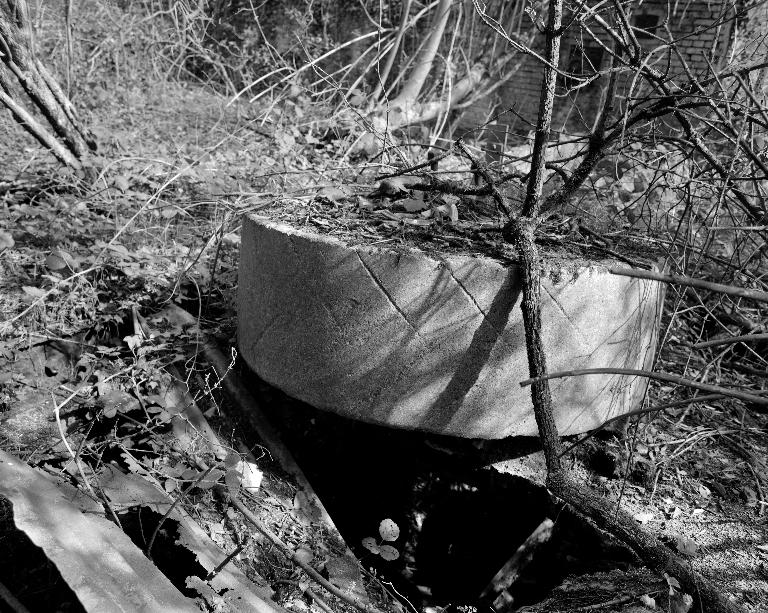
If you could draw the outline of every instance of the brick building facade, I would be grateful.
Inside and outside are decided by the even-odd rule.
[[[661,0],[634,0],[630,17],[638,40],[646,51],[657,49],[651,56],[651,63],[661,72],[668,72],[671,79],[680,82],[685,80],[685,68],[675,52],[662,44],[658,37],[666,39],[668,29],[677,42],[677,48],[694,75],[706,75],[711,65],[716,69],[728,59],[733,22],[725,11],[732,10],[732,4],[710,0],[681,0],[671,3]],[[499,88],[494,100],[483,100],[466,111],[461,123],[462,128],[476,127],[503,110],[512,108],[513,112],[505,112],[485,129],[484,137],[499,144],[516,142],[535,126],[543,74],[542,63],[527,55],[513,78]],[[569,133],[584,133],[592,129],[609,79],[603,75],[584,88],[574,89],[567,79],[559,76],[553,123],[553,131]],[[561,69],[575,75],[591,75],[608,67],[610,59],[605,51],[576,21],[568,30],[562,42],[560,60]],[[629,95],[636,96],[643,93],[641,80],[633,81],[633,75],[625,72],[618,81],[615,97],[617,106],[623,105]],[[609,48],[611,43],[608,35],[592,22],[589,26]],[[536,31],[532,47],[537,50],[543,49],[544,34]],[[530,20],[526,20],[528,29],[534,27]],[[563,23],[570,22],[567,11]]]

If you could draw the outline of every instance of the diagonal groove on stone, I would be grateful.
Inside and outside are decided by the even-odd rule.
[[[541,286],[555,305],[577,334],[585,344],[589,342],[588,338],[586,337],[580,329],[574,322],[571,317],[560,303],[556,297],[552,294],[546,286],[542,282]]]
[[[254,340],[250,343],[254,350],[257,349],[259,344],[264,337],[270,330],[273,326],[280,316],[279,313],[274,313],[267,321],[258,334]]]
[[[367,273],[387,299],[392,306],[402,318],[413,332],[420,340],[424,341],[424,340],[416,326],[409,320],[406,314],[391,296],[389,292],[376,276],[368,265],[361,256],[358,250],[353,251]]]

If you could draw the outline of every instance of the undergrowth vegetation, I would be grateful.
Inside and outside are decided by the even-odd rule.
[[[0,372],[0,447],[89,491],[116,523],[134,521],[125,513],[139,502],[127,494],[109,508],[110,465],[149,480],[157,489],[177,496],[186,515],[195,517],[218,546],[238,553],[239,567],[255,585],[276,587],[281,602],[297,612],[322,599],[268,536],[251,538],[244,518],[222,502],[217,486],[247,490],[246,466],[267,465],[266,486],[245,496],[267,526],[288,544],[288,554],[317,567],[340,588],[359,598],[361,582],[369,588],[370,606],[398,612],[412,606],[389,581],[414,562],[397,525],[386,517],[354,549],[384,566],[359,568],[335,535],[318,526],[319,512],[256,444],[242,444],[249,426],[226,415],[225,374],[202,355],[205,336],[234,347],[241,216],[256,212],[287,217],[322,233],[353,232],[367,240],[427,244],[429,248],[508,256],[511,249],[500,236],[504,221],[483,183],[482,170],[510,180],[499,189],[518,208],[523,201],[522,184],[531,168],[531,142],[525,137],[500,153],[498,143],[472,138],[455,113],[381,137],[366,115],[373,67],[381,65],[397,32],[398,14],[371,15],[356,4],[341,32],[341,3],[226,3],[229,14],[217,13],[223,3],[163,0],[114,2],[82,1],[71,17],[71,44],[60,3],[38,3],[33,19],[40,59],[55,72],[100,146],[88,162],[95,175],[61,167],[5,114],[0,117]],[[624,436],[587,441],[571,458],[583,478],[605,495],[622,499],[640,523],[657,526],[672,549],[696,562],[700,548],[718,559],[733,555],[753,584],[734,588],[756,612],[768,599],[764,579],[765,549],[755,549],[768,503],[765,409],[716,395],[696,401],[689,388],[653,382],[643,409],[660,418],[633,420]],[[686,141],[648,130],[615,144],[566,207],[548,212],[543,240],[589,257],[609,257],[759,290],[765,286],[766,251],[759,225],[728,201],[703,159],[689,154]],[[766,397],[766,340],[755,345],[706,343],[732,336],[766,333],[765,306],[710,291],[676,286],[668,290],[658,368],[686,379],[728,385]],[[591,141],[579,133],[550,144],[544,196],[557,193]],[[195,436],[190,447],[181,446],[173,417],[194,403],[211,422],[225,451]],[[712,522],[744,522],[727,537],[751,543],[735,553],[701,530],[704,514]],[[484,48],[468,9],[452,22],[452,46],[471,39],[475,52]],[[426,29],[426,8],[417,14],[403,47],[414,53]],[[430,97],[460,61],[449,55],[427,87]],[[428,186],[415,197],[399,175],[412,166]],[[379,177],[390,172],[395,206],[382,206]],[[448,187],[471,176],[476,194],[451,194]],[[451,144],[461,134],[471,143],[472,162]],[[195,325],[173,319],[174,305],[194,315]],[[210,610],[225,601],[223,590],[206,596]],[[133,539],[149,554],[148,535]],[[333,595],[334,610],[352,610]],[[429,150],[441,159],[432,167],[426,156]],[[226,368],[237,370],[234,351]]]

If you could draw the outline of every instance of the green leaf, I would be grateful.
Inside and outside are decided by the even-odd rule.
[[[104,415],[108,417],[113,417],[117,413],[125,414],[140,408],[140,403],[136,398],[124,391],[115,389],[110,389],[101,399],[105,408]]]
[[[350,105],[355,107],[359,107],[364,105],[366,101],[366,97],[364,93],[360,90],[355,87],[348,92],[347,97],[348,101]]]
[[[379,554],[384,560],[389,561],[393,561],[398,559],[400,554],[398,550],[394,547],[390,545],[382,545],[380,548]]]
[[[77,265],[71,255],[70,255],[65,251],[57,250],[51,252],[49,256],[45,258],[45,265],[48,270],[58,271],[67,269],[72,270],[77,270]]]
[[[220,469],[214,469],[209,472],[207,476],[200,481],[197,485],[198,489],[207,490],[213,488],[218,482],[224,474]]]
[[[225,483],[230,495],[233,497],[237,496],[241,483],[242,479],[241,474],[234,467],[228,469],[225,474]]]
[[[371,552],[375,554],[380,554],[380,548],[376,540],[372,537],[367,537],[362,540],[362,544],[364,548]]]
[[[400,535],[400,530],[397,524],[391,519],[388,518],[383,520],[380,524],[379,529],[379,533],[381,537],[384,541],[395,541]]]

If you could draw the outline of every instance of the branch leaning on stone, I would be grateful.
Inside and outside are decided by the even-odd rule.
[[[768,292],[711,282],[691,277],[681,275],[660,273],[653,271],[612,267],[608,269],[611,274],[651,280],[708,290],[719,293],[753,300],[768,303]]]
[[[520,387],[526,387],[540,381],[568,377],[598,374],[613,374],[639,376],[675,384],[712,393],[734,398],[764,406],[768,406],[768,397],[691,380],[680,376],[637,369],[605,367],[607,368],[598,368],[576,369],[549,373],[527,379],[520,382]]]

